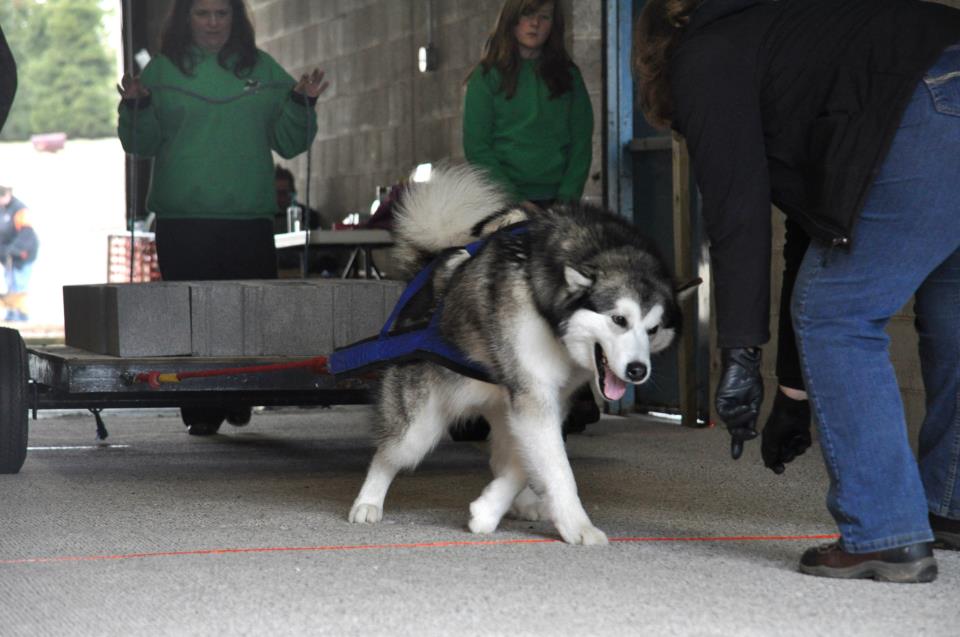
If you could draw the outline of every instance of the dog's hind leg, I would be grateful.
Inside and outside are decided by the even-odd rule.
[[[384,438],[380,443],[372,461],[362,487],[350,510],[348,520],[354,523],[376,523],[382,519],[383,506],[387,491],[397,473],[401,470],[415,467],[436,444],[444,432],[448,421],[436,407],[437,400],[435,396],[431,396],[410,413],[410,423],[398,433]]]
[[[502,410],[484,414],[491,426],[491,457],[490,466],[495,478],[484,489],[482,493],[470,506],[471,518],[468,526],[473,533],[490,533],[494,531],[519,491],[523,489],[527,482],[527,476],[519,457],[515,452],[515,442],[509,432],[504,421],[505,415]]]
[[[527,470],[537,492],[541,492],[551,519],[564,540],[572,544],[595,545],[607,544],[607,536],[592,524],[577,494],[576,483],[566,453],[562,437],[562,415],[558,400],[548,396],[518,395],[514,398],[508,421],[511,432],[516,439]]]

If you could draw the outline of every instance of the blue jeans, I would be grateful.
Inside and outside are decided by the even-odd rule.
[[[830,479],[827,507],[838,524],[844,549],[857,554],[933,540],[927,512],[960,519],[960,301],[960,77],[937,80],[960,71],[960,45],[947,50],[919,84],[904,115],[889,152],[869,192],[849,250],[812,243],[801,266],[791,305],[804,377],[819,430],[821,447]],[[920,435],[919,463],[910,449],[903,407],[884,329],[889,320],[914,294],[923,381],[927,396],[927,412]]]
[[[8,292],[15,293],[26,292],[27,290],[29,281],[31,277],[34,263],[30,262],[13,267],[6,270]]]

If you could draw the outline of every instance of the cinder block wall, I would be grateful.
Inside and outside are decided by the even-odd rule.
[[[259,45],[295,76],[317,66],[325,71],[331,84],[317,106],[319,132],[311,154],[310,202],[328,219],[339,219],[352,212],[368,212],[378,185],[390,185],[407,176],[418,163],[463,158],[461,124],[464,79],[479,59],[484,41],[498,16],[501,0],[249,0]],[[563,1],[568,19],[568,49],[581,68],[593,100],[596,121],[593,165],[586,195],[599,203],[601,197],[602,3]],[[420,74],[415,61],[418,48],[428,42],[430,32],[439,54],[439,69]],[[305,155],[285,163],[294,171],[301,200],[306,193],[307,160]]]

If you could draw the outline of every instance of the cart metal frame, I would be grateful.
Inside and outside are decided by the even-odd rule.
[[[138,374],[149,372],[170,373],[301,362],[313,357],[190,357],[184,356],[137,358],[114,357],[60,345],[27,348],[16,329],[0,328],[0,473],[18,473],[26,456],[28,413],[35,418],[40,409],[89,409],[96,417],[99,437],[104,438],[106,433],[99,411],[110,408],[214,407],[369,404],[371,400],[371,382],[363,377],[340,380],[304,367],[274,371],[191,379],[154,388],[135,380]]]

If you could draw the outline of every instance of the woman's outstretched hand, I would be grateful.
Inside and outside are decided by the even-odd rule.
[[[324,81],[325,73],[319,69],[315,69],[309,74],[303,74],[293,89],[296,92],[311,98],[316,98],[326,90],[329,84],[328,82]]]
[[[141,84],[139,76],[132,76],[129,74],[124,74],[120,82],[117,86],[118,92],[123,99],[133,99],[146,97],[151,93]]]

